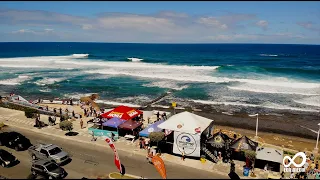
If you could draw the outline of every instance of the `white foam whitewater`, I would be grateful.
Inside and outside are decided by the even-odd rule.
[[[56,82],[60,82],[67,79],[63,78],[43,78],[43,79],[36,81],[35,84],[42,86],[53,84],[58,83]]]
[[[236,106],[253,107],[259,107],[271,109],[286,110],[298,111],[311,112],[319,112],[319,110],[303,108],[292,107],[284,105],[282,105],[274,103],[268,102],[261,104],[251,104],[239,102],[219,102],[215,101],[199,100],[191,100],[191,101],[202,104],[219,105],[229,105]]]
[[[20,75],[16,78],[15,78],[0,80],[0,84],[3,85],[18,85],[25,81],[30,79],[30,77],[26,75]]]
[[[303,104],[306,105],[320,107],[320,96],[312,96],[314,97],[309,97],[301,99],[295,100],[293,100],[297,103]]]
[[[273,54],[258,54],[261,56],[266,56],[273,57],[277,57],[279,55]]]
[[[88,54],[72,54],[73,57],[81,58],[84,57],[88,57],[90,55]]]
[[[181,86],[176,83],[172,81],[154,81],[154,82],[146,84],[141,85],[145,87],[156,87],[165,88],[177,90],[182,90],[188,88],[188,85],[183,85]]]
[[[94,102],[98,103],[110,105],[114,105],[118,106],[122,105],[132,107],[140,107],[140,105],[134,104],[129,103],[119,102],[104,100],[97,100]]]
[[[130,58],[126,58],[129,60],[133,62],[139,62],[143,60],[143,59],[132,57]]]

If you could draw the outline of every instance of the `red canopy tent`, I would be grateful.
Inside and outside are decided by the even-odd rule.
[[[101,115],[104,118],[111,118],[116,117],[125,120],[129,120],[136,117],[144,112],[125,106],[118,106],[118,107]]]

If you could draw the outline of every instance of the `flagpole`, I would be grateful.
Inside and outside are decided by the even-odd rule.
[[[258,137],[258,114],[255,115],[257,115],[256,126],[256,133],[255,138],[257,141]]]

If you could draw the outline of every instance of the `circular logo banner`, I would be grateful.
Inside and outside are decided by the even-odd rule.
[[[196,149],[197,148],[197,144],[196,141],[193,136],[187,133],[182,133],[178,135],[176,139],[176,143],[178,150],[182,153],[184,151],[186,156],[187,155],[192,154]]]

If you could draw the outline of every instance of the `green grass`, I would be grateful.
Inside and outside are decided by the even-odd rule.
[[[109,176],[115,179],[138,179],[131,176],[123,175],[123,176],[119,173],[114,173],[116,172],[108,174],[111,175]]]

